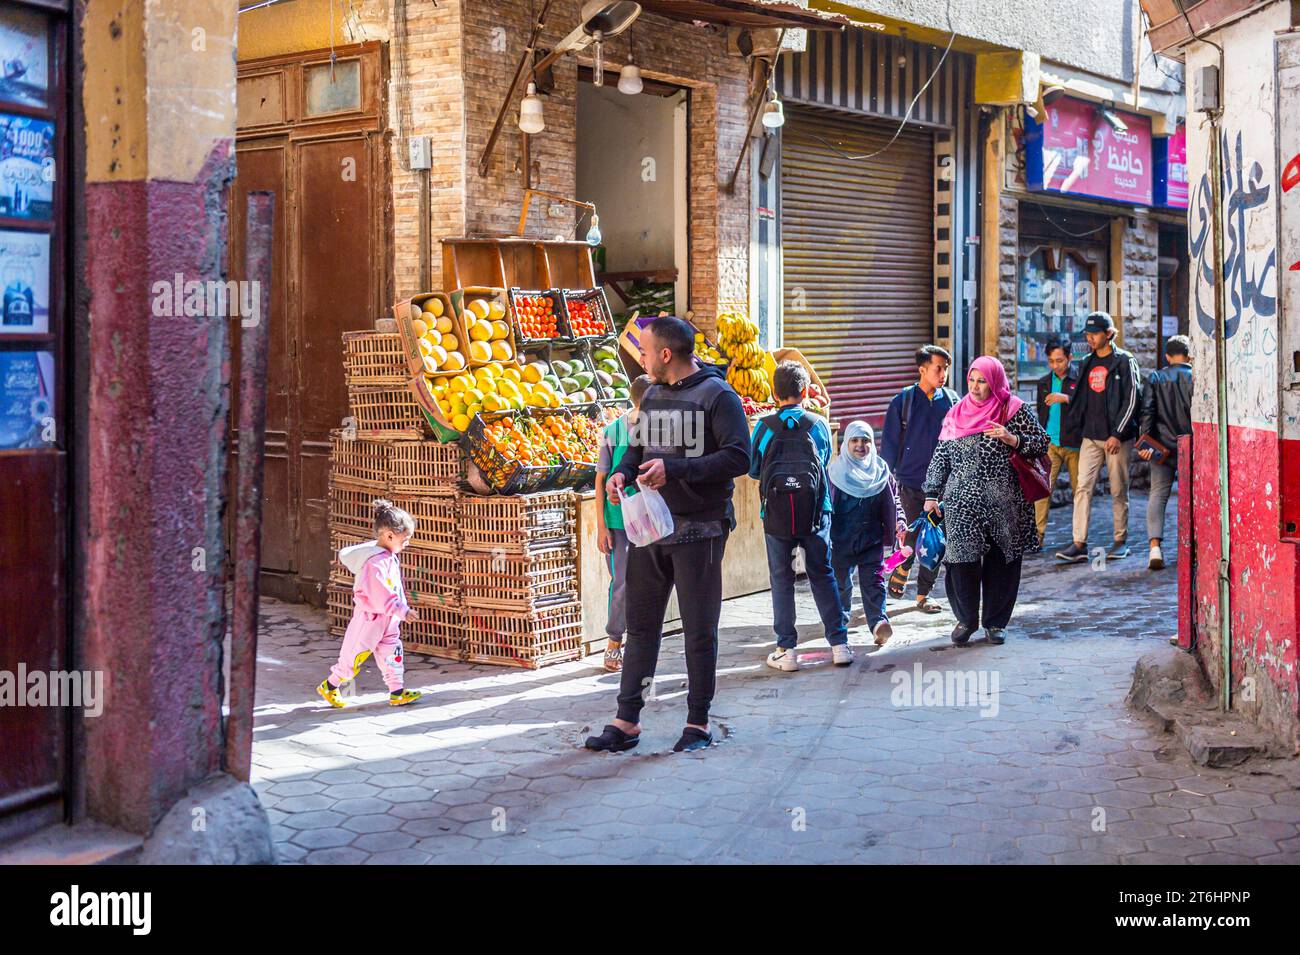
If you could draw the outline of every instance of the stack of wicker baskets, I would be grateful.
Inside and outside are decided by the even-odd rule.
[[[521,495],[488,497],[464,494],[458,499],[463,550],[466,659],[476,662],[535,668],[582,657],[583,613],[577,589],[576,495],[564,490]]]
[[[457,485],[464,477],[464,462],[458,446],[425,439],[423,417],[408,386],[409,377],[399,335],[357,331],[344,335],[345,373],[352,419],[331,435],[330,524],[332,551],[373,538],[372,500],[385,496],[414,515],[418,529],[401,558],[408,597],[417,609],[417,619],[403,626],[403,643],[408,650],[459,659],[465,651],[462,602],[463,581],[459,548]],[[342,633],[352,613],[352,575],[334,560],[327,597],[332,633]]]

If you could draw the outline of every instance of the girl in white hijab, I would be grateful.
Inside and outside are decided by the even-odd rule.
[[[864,421],[853,421],[846,427],[838,454],[827,468],[832,487],[832,567],[840,590],[843,618],[846,628],[851,614],[853,590],[852,574],[856,568],[865,614],[877,645],[883,645],[893,634],[885,608],[885,584],[882,566],[885,546],[901,539],[906,529],[897,495],[897,485],[887,465],[876,451],[873,428]]]

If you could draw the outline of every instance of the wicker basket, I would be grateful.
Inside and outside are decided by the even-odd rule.
[[[339,636],[343,635],[350,621],[353,611],[353,592],[351,584],[336,583],[332,578],[326,590],[326,604],[329,621],[329,634]]]
[[[488,611],[470,610],[466,612],[466,660],[473,662],[536,669],[550,665],[579,659],[583,651],[583,618],[581,602],[575,602],[520,614],[496,613]]]
[[[415,604],[460,605],[463,599],[464,580],[461,554],[409,548],[402,553],[400,560],[403,571],[403,582],[409,598]]]
[[[331,481],[329,487],[329,528],[332,534],[341,535],[349,539],[370,540],[374,538],[374,510],[373,501],[377,495],[373,487]]]
[[[520,554],[560,544],[576,547],[576,497],[572,491],[562,490],[525,495],[485,497],[471,494],[460,494],[459,506],[462,547],[467,551]]]
[[[403,440],[416,441],[425,437],[426,428],[425,419],[409,387],[404,385],[400,387],[348,387],[350,415],[355,419],[357,437],[378,440]]]
[[[576,552],[572,547],[565,545],[518,555],[494,554],[467,552],[463,555],[464,579],[464,602],[467,607],[521,613],[553,605],[570,603],[578,598]]]
[[[456,484],[464,478],[466,472],[464,455],[459,445],[429,441],[403,442],[387,444],[390,454],[386,479],[389,487],[394,493],[412,494],[451,495],[456,493]]]
[[[450,493],[445,495],[413,497],[395,496],[392,503],[408,511],[416,521],[416,527],[410,543],[410,548],[416,550],[430,550],[452,553],[459,549],[458,501],[455,495]]]
[[[401,630],[402,647],[408,651],[446,659],[464,660],[466,632],[464,611],[458,606],[416,604],[416,620],[403,623]]]
[[[395,445],[351,437],[343,430],[333,430],[331,434],[330,481],[337,483],[369,488],[378,491],[387,491]]]
[[[409,379],[410,375],[401,336],[395,333],[387,334],[370,331],[343,332],[344,370],[346,384],[350,387],[404,386]]]

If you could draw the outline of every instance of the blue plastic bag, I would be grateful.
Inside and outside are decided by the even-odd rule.
[[[946,548],[946,537],[941,523],[931,522],[929,514],[922,513],[909,528],[917,533],[914,551],[918,560],[928,570],[936,571],[943,560]],[[940,511],[937,516],[941,522],[942,516]]]

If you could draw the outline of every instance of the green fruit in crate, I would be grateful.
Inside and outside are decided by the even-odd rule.
[[[561,379],[566,378],[570,373],[570,366],[568,362],[561,360],[553,360],[551,364],[554,375]]]
[[[557,376],[553,375],[548,375],[542,380],[552,388],[552,390],[559,391],[563,390],[562,388],[560,379]]]
[[[598,368],[612,375],[620,374],[623,368],[617,361],[610,359],[605,359],[599,363]]]
[[[599,369],[596,373],[596,378],[604,388],[612,387],[613,383],[612,375],[607,372]]]
[[[627,388],[630,384],[627,376],[621,373],[614,373],[612,376],[612,386],[620,388]]]
[[[579,390],[581,387],[575,379],[571,377],[560,378],[560,385],[563,391],[567,394],[571,394]]]
[[[580,389],[586,389],[590,387],[595,379],[591,372],[582,371],[572,376],[577,383]]]

